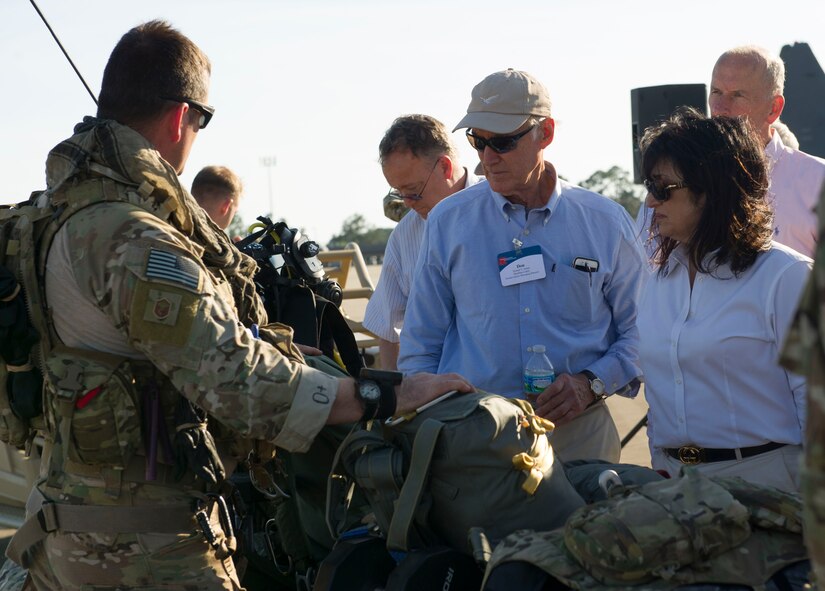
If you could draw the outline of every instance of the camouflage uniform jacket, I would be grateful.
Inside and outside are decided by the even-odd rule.
[[[807,376],[808,383],[807,418],[804,443],[805,455],[802,476],[802,492],[804,501],[806,542],[820,587],[825,583],[825,243],[822,239],[825,234],[825,189],[823,189],[818,206],[819,224],[819,239],[812,273],[801,299],[796,315],[787,337],[780,361],[787,369]]]
[[[138,357],[147,359],[170,380],[175,389],[222,424],[247,437],[270,441],[287,450],[306,451],[329,415],[337,387],[337,380],[295,361],[302,359],[288,341],[279,348],[252,337],[239,320],[250,323],[266,319],[251,279],[255,263],[237,251],[180,184],[176,172],[140,134],[114,122],[88,118],[75,129],[76,134],[53,149],[47,161],[48,207],[81,206],[86,194],[104,193],[105,203],[98,199],[69,217],[55,237],[54,245],[62,240],[76,285],[59,286],[59,290],[76,290],[101,313],[97,319],[51,305],[56,328],[79,328],[102,319],[122,337],[122,343]],[[81,349],[101,349],[96,342],[66,343]],[[60,264],[50,252],[46,268]]]

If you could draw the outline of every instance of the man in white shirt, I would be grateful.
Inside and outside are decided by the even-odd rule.
[[[774,240],[812,258],[818,238],[817,218],[814,211],[820,191],[825,181],[825,160],[800,151],[784,142],[777,127],[785,125],[778,120],[785,103],[784,96],[785,68],[781,58],[760,47],[742,46],[727,51],[719,57],[713,69],[709,99],[711,116],[745,116],[764,144],[769,167],[770,185],[768,197],[772,202],[774,211]],[[651,218],[650,208],[642,207],[636,219],[644,241]],[[646,249],[650,256],[655,250],[655,244],[647,242]]]
[[[709,100],[711,116],[745,116],[764,143],[770,170],[770,188],[769,195],[774,207],[774,239],[810,257],[814,255],[818,234],[817,218],[814,211],[825,177],[825,160],[810,155],[782,144],[780,134],[770,127],[780,116],[785,104],[784,95],[785,67],[781,59],[761,47],[745,46],[728,50],[720,56],[713,69]]]
[[[447,197],[478,182],[479,178],[459,164],[458,153],[445,126],[435,118],[425,115],[415,114],[397,118],[386,132],[379,146],[379,158],[384,176],[391,187],[390,196],[402,199],[417,215],[405,215],[393,231],[388,242],[378,285],[367,306],[363,326],[379,337],[380,366],[385,369],[396,370],[400,333],[411,285],[411,281],[423,235],[425,221],[430,210]]]

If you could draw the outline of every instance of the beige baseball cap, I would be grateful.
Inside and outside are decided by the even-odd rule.
[[[453,131],[463,128],[475,128],[494,133],[509,133],[515,131],[531,116],[551,117],[551,103],[548,91],[540,82],[528,73],[510,69],[491,74],[474,87],[470,104],[466,114]]]

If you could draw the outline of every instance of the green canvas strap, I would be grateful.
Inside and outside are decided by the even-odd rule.
[[[391,550],[408,551],[409,533],[424,490],[428,475],[432,457],[440,432],[444,426],[442,422],[432,419],[426,419],[418,429],[413,446],[410,467],[399,497],[389,530],[387,538],[387,547]]]
[[[49,533],[57,531],[64,533],[72,532],[81,533],[89,532],[114,534],[121,533],[188,533],[196,530],[196,525],[191,506],[182,503],[173,505],[157,506],[98,506],[57,504],[46,499],[38,489],[34,488],[27,503],[27,519],[15,534],[6,551],[9,558],[24,567],[29,566],[27,553],[30,548],[44,539]]]

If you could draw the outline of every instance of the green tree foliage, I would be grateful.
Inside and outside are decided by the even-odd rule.
[[[392,230],[391,228],[379,228],[367,224],[363,215],[359,214],[354,214],[344,220],[340,233],[333,236],[327,244],[327,248],[332,249],[340,249],[345,247],[348,242],[356,242],[363,252],[378,252],[383,253],[390,234]]]
[[[581,181],[578,185],[611,198],[616,201],[626,209],[633,219],[635,219],[646,193],[643,188],[633,183],[629,172],[622,168],[614,165],[609,170],[598,170],[585,180]]]

